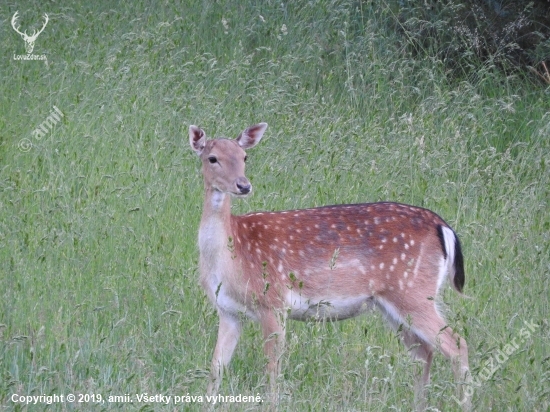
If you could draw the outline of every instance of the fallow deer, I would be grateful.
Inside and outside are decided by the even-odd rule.
[[[201,158],[205,195],[198,239],[200,254],[200,281],[219,316],[218,336],[212,360],[210,380],[207,391],[210,396],[218,392],[224,368],[229,364],[241,332],[241,323],[244,316],[261,323],[271,393],[276,400],[281,356],[285,340],[285,322],[287,318],[298,320],[342,320],[362,314],[374,307],[379,309],[389,324],[398,329],[412,356],[424,362],[423,372],[415,384],[417,408],[424,409],[424,387],[429,381],[433,354],[436,349],[452,361],[459,389],[469,376],[467,342],[448,327],[436,304],[437,293],[447,278],[457,291],[461,293],[465,280],[462,251],[458,237],[450,226],[434,212],[423,208],[391,202],[339,205],[274,212],[260,212],[237,216],[231,214],[231,197],[245,197],[252,192],[251,182],[245,177],[246,149],[254,147],[261,139],[267,127],[265,122],[246,128],[236,139],[208,139],[202,129],[192,124],[189,128],[190,146]],[[465,409],[469,409],[469,399],[462,403]]]

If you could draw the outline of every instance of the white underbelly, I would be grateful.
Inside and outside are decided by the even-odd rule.
[[[341,320],[357,316],[366,312],[372,308],[374,303],[372,296],[367,295],[343,298],[337,298],[318,300],[314,300],[297,293],[290,291],[286,297],[286,303],[289,308],[289,318],[296,320]]]

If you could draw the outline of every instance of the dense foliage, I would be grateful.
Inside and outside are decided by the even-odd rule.
[[[408,43],[417,55],[434,55],[443,60],[455,75],[472,75],[478,70],[480,64],[495,66],[507,74],[520,71],[532,74],[538,80],[550,85],[550,0],[520,1],[492,0],[444,0],[435,2],[407,1],[400,1],[398,7],[399,19],[404,41]]]

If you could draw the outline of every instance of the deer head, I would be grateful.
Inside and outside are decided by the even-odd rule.
[[[17,24],[18,12],[17,10],[12,18],[11,23],[13,28],[17,33],[21,35],[21,36],[25,42],[25,47],[27,54],[31,54],[33,51],[35,42],[40,33],[44,30],[49,20],[48,14],[44,14],[44,23],[41,29],[37,31],[34,30],[32,35],[27,35],[26,31],[24,32],[19,31],[19,27]]]

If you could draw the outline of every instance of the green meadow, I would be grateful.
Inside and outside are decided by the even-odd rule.
[[[7,411],[143,410],[148,411],[201,410],[217,331],[217,315],[198,283],[197,231],[202,207],[203,186],[199,161],[188,145],[188,125],[197,124],[211,137],[235,137],[250,124],[267,121],[269,126],[260,145],[248,152],[247,175],[255,189],[251,197],[234,201],[234,213],[389,200],[431,208],[451,224],[462,241],[466,274],[465,297],[445,286],[441,298],[447,306],[447,323],[468,340],[474,387],[473,404],[476,411],[548,411],[550,407],[550,88],[520,72],[503,72],[486,60],[459,75],[429,50],[413,54],[400,24],[398,1],[313,0],[308,2],[254,1],[100,1],[48,2],[8,0],[0,5],[0,407]],[[288,323],[280,411],[412,411],[414,374],[420,369],[377,312],[340,323]],[[247,323],[220,392],[224,396],[258,396],[266,400],[265,362],[259,325]],[[428,403],[430,411],[458,411],[450,363],[439,354],[434,358]],[[36,39],[33,55],[46,55],[47,60],[21,60],[26,44],[10,25],[16,10],[21,31],[39,30],[46,12],[50,22]],[[213,410],[265,410],[265,402],[217,402]],[[142,396],[173,396],[167,405]]]

